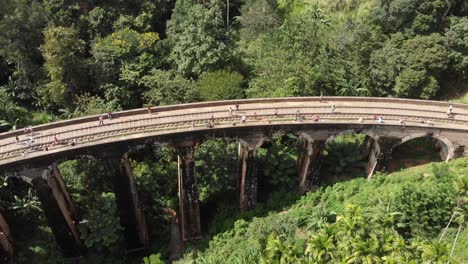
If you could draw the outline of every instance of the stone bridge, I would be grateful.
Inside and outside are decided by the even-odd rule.
[[[211,138],[233,138],[239,141],[240,210],[247,210],[255,206],[257,193],[256,160],[257,151],[265,141],[278,134],[293,133],[301,137],[302,153],[297,161],[299,190],[304,193],[317,186],[323,149],[327,141],[339,135],[351,133],[361,133],[367,136],[366,154],[368,158],[367,173],[370,178],[375,171],[384,171],[395,147],[413,138],[432,137],[438,141],[441,159],[446,160],[468,155],[468,104],[452,104],[453,110],[448,114],[449,103],[434,101],[382,98],[338,97],[303,97],[295,98],[250,99],[186,104],[130,110],[112,114],[112,119],[105,117],[101,125],[97,116],[72,119],[33,127],[32,131],[18,130],[0,134],[0,175],[4,177],[15,177],[23,179],[36,189],[52,230],[60,247],[69,255],[79,255],[83,247],[77,227],[79,220],[75,206],[57,167],[59,163],[70,159],[87,158],[101,160],[113,175],[113,184],[129,251],[148,246],[148,234],[144,214],[139,202],[137,189],[127,154],[148,145],[173,147],[178,154],[179,214],[182,241],[201,238],[200,219],[198,193],[193,154],[200,143]],[[13,239],[6,219],[0,214],[0,245],[7,255],[13,255]]]

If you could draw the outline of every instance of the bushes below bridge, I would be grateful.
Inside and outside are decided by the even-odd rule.
[[[305,251],[311,243],[325,242],[317,238],[329,229],[345,231],[342,221],[355,221],[359,227],[351,233],[360,232],[362,236],[376,238],[372,243],[382,244],[380,231],[386,231],[391,241],[404,243],[401,247],[378,252],[366,252],[376,258],[380,258],[387,254],[410,254],[415,258],[422,258],[422,250],[436,249],[437,244],[431,244],[448,220],[457,200],[453,182],[458,175],[467,175],[468,159],[460,159],[449,163],[449,167],[443,164],[410,169],[387,175],[376,175],[375,179],[369,182],[362,178],[335,184],[302,197],[294,191],[297,172],[293,170],[297,156],[297,138],[293,136],[285,136],[272,139],[271,143],[265,144],[260,157],[259,181],[263,181],[264,196],[253,211],[238,213],[236,180],[237,160],[235,142],[216,140],[209,141],[201,145],[195,154],[200,187],[203,228],[208,239],[191,244],[182,261],[213,262],[225,260],[227,252],[232,252],[232,259],[259,262],[261,257],[267,264],[286,251],[301,260],[314,258],[312,249]],[[122,249],[124,239],[115,205],[111,177],[100,163],[87,160],[74,160],[60,164],[60,170],[77,205],[84,222],[80,225],[84,243],[90,247],[84,261],[122,263],[140,263],[144,255],[124,255]],[[130,155],[135,176],[149,228],[151,245],[146,254],[150,252],[159,253],[165,258],[169,255],[167,246],[170,238],[170,211],[178,212],[176,152],[168,148],[146,148]],[[28,207],[23,211],[19,210],[10,218],[19,223],[30,223],[21,215],[35,216],[31,220],[35,231],[24,229],[24,233],[14,226],[17,237],[18,255],[12,260],[19,262],[34,256],[48,263],[57,263],[60,255],[40,208]],[[338,246],[363,237],[343,237],[334,234],[330,251],[335,257],[347,254]],[[362,151],[362,138],[346,136],[329,143],[336,147],[353,145],[358,152]],[[103,229],[97,223],[111,223],[112,231],[98,232],[94,229]],[[27,198],[27,188],[16,195],[26,202],[35,200]],[[445,238],[453,238],[458,230],[449,229]],[[326,171],[326,166],[323,175],[333,175],[333,171]],[[332,148],[327,148],[328,154],[333,157]],[[38,236],[29,237],[24,235],[31,232]],[[343,171],[349,171],[348,165],[344,164]],[[27,210],[32,210],[31,214],[21,214]],[[271,167],[267,167],[271,160],[275,160]],[[461,236],[467,236],[466,230]]]
[[[438,239],[457,205],[466,214],[466,205],[459,204],[462,195],[466,201],[466,186],[454,183],[463,178],[466,184],[468,172],[468,159],[464,158],[445,164],[433,164],[401,171],[390,175],[377,175],[371,182],[361,178],[337,184],[306,195],[291,207],[285,206],[283,211],[248,220],[240,219],[235,222],[232,228],[222,233],[213,234],[203,247],[193,247],[187,250],[183,259],[177,263],[216,263],[220,262],[237,263],[288,263],[301,262],[326,263],[346,261],[361,262],[366,260],[400,263],[411,261],[420,262],[424,261],[433,262],[452,260],[466,260],[468,252],[462,245],[457,245],[454,257],[449,259],[450,247],[459,224],[466,227],[466,221],[452,224],[449,231],[439,244]],[[462,243],[467,240],[468,232],[465,230],[458,239]],[[224,220],[229,222],[234,215]]]

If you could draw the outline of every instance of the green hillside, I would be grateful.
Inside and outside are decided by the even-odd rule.
[[[468,261],[468,230],[464,229],[459,236],[453,256],[449,258],[450,250],[459,226],[466,227],[466,220],[460,218],[452,223],[439,244],[438,240],[458,204],[466,218],[467,207],[468,159],[464,158],[447,163],[433,163],[385,175],[378,175],[370,181],[360,178],[341,183],[309,193],[295,203],[267,216],[242,219],[235,221],[231,228],[210,238],[203,246],[189,249],[178,263],[415,263],[444,263],[449,259],[454,263]],[[233,219],[227,218],[224,223],[230,223]]]

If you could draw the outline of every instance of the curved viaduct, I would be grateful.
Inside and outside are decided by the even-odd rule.
[[[127,153],[148,145],[174,147],[178,154],[179,208],[179,219],[183,241],[201,238],[199,206],[193,154],[197,146],[206,139],[223,137],[239,139],[240,209],[246,210],[255,206],[257,190],[256,165],[256,154],[259,147],[275,134],[292,133],[299,135],[302,141],[302,153],[298,160],[298,188],[303,193],[316,187],[322,154],[326,141],[340,134],[353,133],[362,133],[368,136],[366,152],[368,157],[367,173],[370,178],[375,171],[384,170],[394,148],[404,142],[414,138],[431,136],[439,141],[441,159],[447,160],[461,156],[468,156],[468,104],[453,104],[452,114],[447,114],[449,103],[434,101],[382,98],[338,97],[302,97],[293,98],[251,99],[185,104],[132,110],[114,113],[112,120],[105,118],[103,125],[99,125],[98,115],[35,126],[32,133],[19,130],[0,134],[0,174],[4,177],[19,177],[31,184],[36,190],[57,241],[67,255],[79,254],[82,247],[77,227],[79,220],[75,206],[57,167],[59,162],[82,157],[103,160],[105,165],[114,176],[113,181],[117,202],[129,249],[146,247],[148,239],[145,217],[139,204],[137,191]],[[6,235],[0,237],[0,245],[7,254],[13,255],[12,237],[5,219],[0,215],[0,232]],[[374,116],[383,116],[382,122],[375,120]]]

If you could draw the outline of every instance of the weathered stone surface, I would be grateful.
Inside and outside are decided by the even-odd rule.
[[[197,180],[195,170],[195,166],[194,155],[196,144],[191,145],[179,146],[175,147],[178,154],[178,173],[179,195],[180,223],[182,228],[181,229],[182,241],[201,239],[202,237],[200,219],[200,213]]]
[[[302,143],[300,149],[300,154],[297,161],[298,163],[299,187],[299,191],[302,193],[317,189],[319,185],[319,175],[323,157],[323,150],[325,146],[325,140],[314,140],[307,136],[303,134],[301,136]]]
[[[147,247],[149,242],[147,226],[144,213],[139,202],[138,193],[134,179],[133,173],[127,156],[125,154],[122,159],[115,157],[108,157],[105,161],[106,167],[113,176],[112,178],[116,200],[120,216],[120,224],[124,227],[124,231],[126,240],[126,246],[128,250],[139,250]]]
[[[74,203],[70,195],[67,190],[65,183],[62,177],[58,168],[54,166],[51,171],[49,176],[47,182],[58,205],[61,211],[64,218],[68,225],[77,244],[81,245],[79,232],[77,228],[79,221],[76,208]]]
[[[401,142],[401,138],[385,137],[378,137],[373,143],[373,145],[369,155],[369,159],[367,169],[368,174],[368,178],[371,178],[375,171],[379,171],[386,172],[388,163],[391,159],[392,152],[395,147]]]
[[[66,203],[63,194],[58,190],[58,186],[54,183],[49,186],[48,181],[41,178],[37,178],[31,182],[36,191],[50,227],[56,239],[57,243],[62,250],[65,256],[78,256],[82,254],[82,245],[76,238],[75,233],[76,229],[74,227],[72,222],[72,229],[66,219],[71,220],[69,212],[66,208]],[[55,183],[55,180],[51,181]]]
[[[239,156],[240,188],[240,209],[244,211],[251,209],[255,206],[257,199],[257,189],[258,185],[257,172],[257,151],[265,141],[266,137],[260,134],[255,135],[241,139],[239,145],[239,151],[238,158]]]
[[[10,257],[14,255],[14,251],[12,234],[11,233],[10,228],[6,220],[0,212],[0,245],[2,250],[4,254]]]

